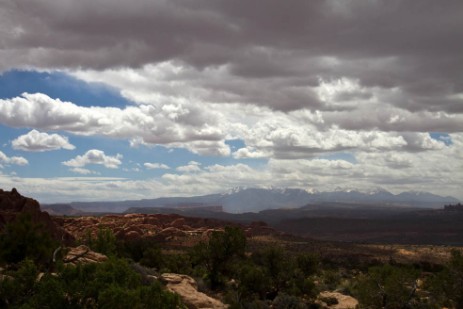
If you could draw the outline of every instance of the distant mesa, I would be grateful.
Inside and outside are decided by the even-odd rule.
[[[462,211],[463,213],[463,205],[460,203],[453,205],[446,205],[444,206],[444,210],[449,211]]]
[[[85,215],[82,211],[75,209],[68,204],[61,203],[59,204],[45,205],[41,205],[41,209],[44,211],[48,212],[50,215],[55,216],[64,216],[62,215],[69,216],[76,216]]]

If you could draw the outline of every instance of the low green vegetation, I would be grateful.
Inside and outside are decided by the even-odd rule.
[[[7,225],[0,235],[1,263],[6,269],[0,275],[0,308],[138,308],[184,308],[178,296],[163,289],[161,283],[154,279],[148,280],[131,267],[130,260],[117,255],[115,238],[110,231],[100,230],[96,238],[88,236],[87,240],[94,250],[99,249],[111,257],[105,262],[99,263],[81,264],[74,266],[65,266],[59,261],[52,263],[53,250],[58,246],[40,226],[32,223],[29,217],[25,216]]]
[[[17,217],[15,221],[7,224],[4,229],[0,234],[0,262],[9,263],[17,263],[27,258],[31,259],[38,264],[46,264],[48,261],[54,250],[58,245],[47,232],[41,224],[35,223],[32,220],[30,214],[24,213]]]
[[[195,278],[201,291],[221,297],[232,308],[320,308],[320,300],[327,304],[336,304],[338,299],[331,297],[318,298],[319,292],[327,290],[340,292],[358,299],[360,308],[463,308],[463,257],[460,251],[454,251],[449,262],[439,267],[424,267],[420,264],[404,265],[394,263],[362,265],[350,261],[334,263],[309,252],[291,250],[277,242],[268,242],[251,250],[243,231],[237,227],[225,227],[223,232],[213,231],[207,240],[190,247],[173,250],[153,238],[145,238],[129,241],[118,241],[110,231],[102,229],[94,236],[89,234],[81,241],[93,250],[110,256],[107,262],[65,267],[61,261],[52,262],[53,251],[60,245],[51,240],[50,236],[24,216],[7,226],[0,235],[0,261],[3,268],[0,281],[0,308],[183,308],[182,303],[177,295],[167,292],[160,282],[141,273],[137,268],[142,268],[156,274],[170,272],[186,274]]]
[[[82,243],[84,243],[95,251],[104,254],[108,256],[115,256],[117,247],[116,243],[116,239],[114,235],[111,230],[99,227],[96,237],[93,237],[88,230],[86,236]]]
[[[164,291],[160,283],[155,281],[149,284],[144,283],[140,275],[135,272],[124,259],[111,259],[107,262],[65,267],[63,267],[55,273],[44,273],[39,281],[39,269],[31,260],[27,259],[19,263],[17,270],[9,273],[11,277],[2,279],[0,287],[0,307],[17,308],[154,308],[174,308],[181,307],[181,303],[178,297],[174,294]]]

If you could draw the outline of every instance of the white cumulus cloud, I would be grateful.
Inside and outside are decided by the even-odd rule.
[[[249,158],[265,158],[270,156],[270,153],[266,153],[262,151],[257,151],[254,149],[245,147],[239,149],[233,153],[233,157],[236,159]]]
[[[201,163],[195,161],[190,161],[187,165],[183,166],[180,166],[176,168],[177,171],[187,173],[197,172],[201,171]]]
[[[11,142],[14,149],[27,151],[38,152],[48,151],[62,149],[71,150],[75,149],[75,146],[69,143],[68,138],[57,134],[49,134],[44,132],[40,132],[34,129],[24,135],[20,136]]]
[[[1,151],[0,152],[0,162],[7,164],[19,165],[22,166],[27,165],[29,164],[28,160],[23,157],[14,156],[10,157],[9,157],[6,155]]]
[[[148,169],[170,169],[170,167],[164,164],[157,163],[153,163],[147,162],[143,164],[145,165],[144,166]]]
[[[121,139],[136,140],[132,145],[143,144],[155,145],[160,144],[169,147],[184,147],[195,153],[206,155],[229,155],[230,151],[228,146],[223,142],[225,135],[219,126],[214,125],[219,117],[216,112],[195,106],[186,107],[183,102],[176,105],[181,111],[172,116],[172,110],[150,105],[128,106],[122,109],[114,107],[86,107],[77,105],[71,102],[64,102],[58,99],[53,99],[42,93],[31,94],[25,93],[21,96],[6,100],[0,99],[0,123],[13,127],[32,127],[44,130],[59,130],[81,135],[97,135]]]
[[[106,155],[102,150],[93,149],[88,151],[83,155],[80,155],[68,161],[62,162],[62,164],[70,167],[79,168],[83,167],[90,164],[95,164],[102,165],[108,168],[114,169],[118,168],[121,163],[122,155],[118,154],[115,156],[110,156]]]
[[[98,173],[94,171],[88,169],[77,167],[73,168],[71,168],[70,171],[83,175],[97,175]]]

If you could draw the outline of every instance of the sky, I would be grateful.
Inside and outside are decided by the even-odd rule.
[[[47,203],[55,202],[140,199],[167,196],[186,196],[225,192],[234,187],[287,187],[323,191],[356,189],[362,191],[384,189],[392,192],[423,191],[463,199],[463,2],[459,0],[436,1],[432,0],[235,0],[130,0],[1,0],[0,5],[0,188],[8,190],[14,187],[21,193]]]

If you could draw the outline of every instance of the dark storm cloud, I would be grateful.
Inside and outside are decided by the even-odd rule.
[[[183,0],[158,1],[144,0],[127,1],[93,0],[74,1],[30,0],[5,0],[0,5],[0,70],[19,67],[104,69],[114,67],[138,67],[146,64],[172,60],[201,70],[213,66],[226,66],[230,75],[248,85],[242,94],[232,89],[231,94],[241,96],[243,102],[265,105],[285,111],[306,107],[320,110],[329,109],[312,92],[320,78],[328,80],[344,77],[358,80],[361,86],[400,90],[403,96],[389,103],[411,111],[443,111],[462,114],[463,70],[463,2],[458,0],[440,1],[430,0],[392,1],[315,0],[311,1],[289,0],[220,1],[216,0],[187,1]],[[271,92],[275,79],[283,79],[290,84]],[[368,98],[372,94],[362,93],[360,99]],[[339,99],[357,99],[346,94]],[[261,89],[261,94],[256,94],[252,89]],[[221,91],[230,91],[224,86]],[[261,95],[266,90],[271,94]]]

